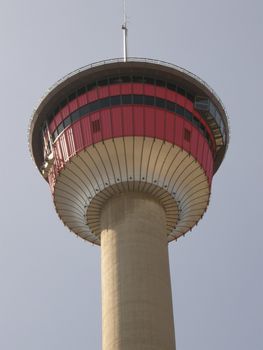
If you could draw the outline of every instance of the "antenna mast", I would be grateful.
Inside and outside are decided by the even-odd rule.
[[[127,24],[126,7],[126,2],[127,1],[123,0],[123,4],[124,18],[124,22],[122,26],[123,34],[123,57],[125,63],[127,60],[127,41],[128,31]]]

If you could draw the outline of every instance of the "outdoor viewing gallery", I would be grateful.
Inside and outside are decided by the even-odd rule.
[[[33,114],[29,131],[29,141],[31,153],[38,169],[51,188],[54,205],[59,217],[70,230],[84,239],[101,246],[102,282],[102,308],[103,350],[143,350],[142,344],[147,344],[147,349],[158,350],[162,349],[175,350],[175,343],[167,243],[176,240],[194,227],[203,216],[209,203],[213,176],[220,166],[228,147],[229,135],[227,116],[223,104],[211,88],[198,77],[179,67],[163,62],[148,59],[126,58],[99,62],[80,69],[63,78],[48,91]]]

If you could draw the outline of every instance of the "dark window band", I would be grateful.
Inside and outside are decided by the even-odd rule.
[[[55,115],[69,102],[76,98],[93,89],[98,87],[117,84],[133,83],[148,84],[156,86],[163,87],[176,92],[181,95],[185,97],[194,103],[195,98],[192,94],[188,92],[183,88],[173,83],[167,81],[145,76],[113,76],[115,77],[110,77],[90,83],[80,88],[72,93],[66,98],[60,102],[51,115],[50,114],[49,120],[52,120]]]
[[[81,87],[73,92],[58,104],[58,105],[52,112],[47,119],[49,123],[61,109],[68,103],[87,92],[100,87],[104,86],[108,86],[116,84],[134,83],[145,84],[149,84],[154,86],[167,88],[169,90],[174,91],[183,96],[194,103],[196,109],[201,111],[201,114],[207,111],[211,114],[212,118],[215,120],[220,132],[223,142],[225,142],[226,138],[226,133],[224,123],[222,118],[219,112],[212,102],[205,97],[195,96],[184,88],[173,81],[167,80],[158,79],[153,77],[140,75],[130,75],[126,76],[119,75],[121,76],[111,76],[98,80],[92,82],[86,85]],[[115,104],[119,104],[116,99]],[[167,108],[169,111],[169,106],[167,103]],[[162,105],[158,107],[163,108]]]
[[[109,107],[124,105],[144,105],[155,106],[159,108],[167,110],[183,117],[187,120],[191,122],[203,135],[207,140],[211,147],[212,143],[209,133],[205,129],[204,125],[190,112],[181,106],[171,101],[166,100],[158,97],[152,96],[130,94],[128,95],[120,95],[112,96],[97,100],[81,107],[77,110],[73,112],[65,119],[61,122],[53,133],[52,136],[53,141],[62,133],[64,129],[78,120],[82,117],[99,110]]]

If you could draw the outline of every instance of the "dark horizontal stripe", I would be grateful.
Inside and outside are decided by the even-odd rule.
[[[209,134],[202,123],[190,112],[186,109],[179,105],[171,101],[163,99],[158,97],[152,96],[130,94],[128,95],[120,95],[112,96],[97,100],[81,107],[77,110],[73,112],[66,118],[61,122],[55,130],[52,135],[53,141],[64,131],[64,129],[82,117],[102,109],[111,107],[115,106],[128,105],[144,105],[153,106],[164,109],[181,116],[192,123],[205,137],[210,145],[212,145],[212,141]]]
[[[103,86],[118,84],[133,83],[148,84],[156,86],[163,87],[176,92],[190,100],[194,103],[195,97],[183,88],[172,82],[168,82],[164,80],[154,78],[145,76],[113,76],[115,77],[110,77],[97,81],[88,84],[80,88],[72,93],[66,98],[61,101],[55,109],[49,119],[50,120],[65,106],[71,101],[87,92],[92,90],[95,88]]]

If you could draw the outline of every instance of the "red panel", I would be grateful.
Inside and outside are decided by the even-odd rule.
[[[145,136],[151,137],[155,137],[155,109],[152,107],[144,107],[144,111],[145,127]]]
[[[155,86],[149,84],[145,84],[144,87],[144,94],[147,95],[154,96],[155,94]]]
[[[206,140],[196,128],[179,116],[175,116],[173,113],[151,106],[129,106],[125,105],[102,110],[90,116],[83,117],[65,130],[63,134],[59,137],[60,142],[56,144],[59,151],[55,152],[66,158],[70,156],[86,147],[103,139],[108,139],[112,137],[131,136],[142,136],[155,137],[175,144],[189,152],[196,158],[203,167],[211,182],[213,174],[213,160],[210,148]],[[196,116],[206,128],[211,136],[213,136],[198,112],[193,109],[193,103],[184,97],[171,90],[160,87],[156,87],[149,84],[124,84],[118,84],[107,87],[100,87],[80,96],[69,103],[68,108],[64,108],[54,119],[50,124],[50,132],[53,133],[55,129],[62,121],[62,114],[64,118],[80,107],[99,98],[107,97],[109,94],[114,95],[135,93],[136,94],[155,95],[161,98],[165,98],[178,103],[186,108]],[[92,133],[91,122],[99,118],[101,125],[101,131]],[[190,143],[184,140],[184,127],[191,131],[191,138]],[[60,159],[57,159],[57,169],[59,170],[63,164]]]
[[[72,100],[71,103],[70,101],[68,105],[69,107],[69,112],[71,113],[78,109],[78,99],[76,99]]]
[[[62,117],[60,111],[54,118],[54,120],[57,127],[62,121]]]
[[[160,139],[164,139],[165,133],[165,112],[161,110],[156,109],[155,115],[156,129],[156,138]]]
[[[121,107],[115,107],[113,108],[112,109],[112,121],[113,133],[113,137],[118,137],[122,136],[123,133],[122,128],[122,112]]]
[[[192,127],[191,142],[191,153],[195,159],[197,159],[198,145],[198,141],[199,131],[194,127]]]
[[[108,139],[112,137],[112,133],[111,120],[110,111],[108,110],[102,110],[101,113],[100,118],[101,118],[102,136],[104,140]]]
[[[166,115],[166,128],[165,126],[166,131],[166,135],[165,139],[170,142],[173,143],[174,143],[175,135],[175,118],[174,114],[167,112]]]
[[[184,104],[186,109],[192,113],[193,111],[193,103],[187,99],[185,99],[185,104]]]
[[[88,102],[88,93],[84,93],[86,94],[83,94],[77,98],[77,102],[79,106],[80,107],[87,104]]]
[[[130,136],[134,134],[134,128],[133,111],[133,107],[131,106],[124,106],[122,107],[123,115],[123,135],[126,136]]]
[[[175,136],[175,144],[180,147],[184,146],[183,145],[183,119],[177,116],[176,119]]]
[[[156,92],[156,96],[160,97],[161,98],[165,98],[166,96],[166,89],[162,87],[156,86],[155,90]]]
[[[102,86],[104,87],[99,87],[98,90],[98,97],[101,98],[107,97],[109,94],[109,90],[108,86]]]
[[[183,95],[177,94],[177,96],[176,101],[179,105],[184,107],[185,105],[185,97],[181,96]]]
[[[121,94],[125,95],[128,94],[132,94],[132,85],[130,84],[122,84],[121,87]]]
[[[135,83],[132,85],[133,93],[136,94],[143,94],[143,84]]]
[[[120,95],[121,91],[120,84],[113,84],[115,85],[111,85],[109,86],[110,94],[111,96],[118,95]]]
[[[92,135],[90,127],[89,117],[87,116],[85,117],[80,119],[80,121],[79,121],[82,128],[82,134],[84,147],[86,147],[92,144],[93,142]]]
[[[188,152],[190,153],[191,148],[191,138],[192,128],[191,124],[185,121],[183,121],[183,128],[182,132],[183,136],[182,134],[183,142],[183,149]],[[190,133],[190,140],[188,141],[186,140],[184,136],[185,130],[188,130]]]
[[[97,89],[95,88],[93,89],[87,93],[88,103],[92,102],[98,99],[98,96]]]
[[[61,109],[60,113],[61,113],[62,120],[63,120],[68,116],[70,112],[69,113],[69,108],[67,104],[65,107]]]
[[[198,144],[198,151],[197,158],[199,163],[202,164],[203,152],[204,140],[202,135],[200,134],[199,133]]]
[[[167,89],[166,94],[166,99],[171,100],[169,101],[175,102],[176,100],[176,95],[177,95],[174,91]]]
[[[56,128],[56,125],[54,119],[53,119],[49,125],[49,129],[50,133],[53,133]]]
[[[134,126],[134,134],[137,136],[143,136],[144,134],[144,118],[143,107],[141,106],[133,106],[133,110]]]
[[[77,121],[77,122],[73,124],[71,129],[73,134],[75,147],[76,151],[81,151],[84,147],[83,139],[82,134],[81,126],[80,121]],[[84,130],[83,131],[84,133]]]

